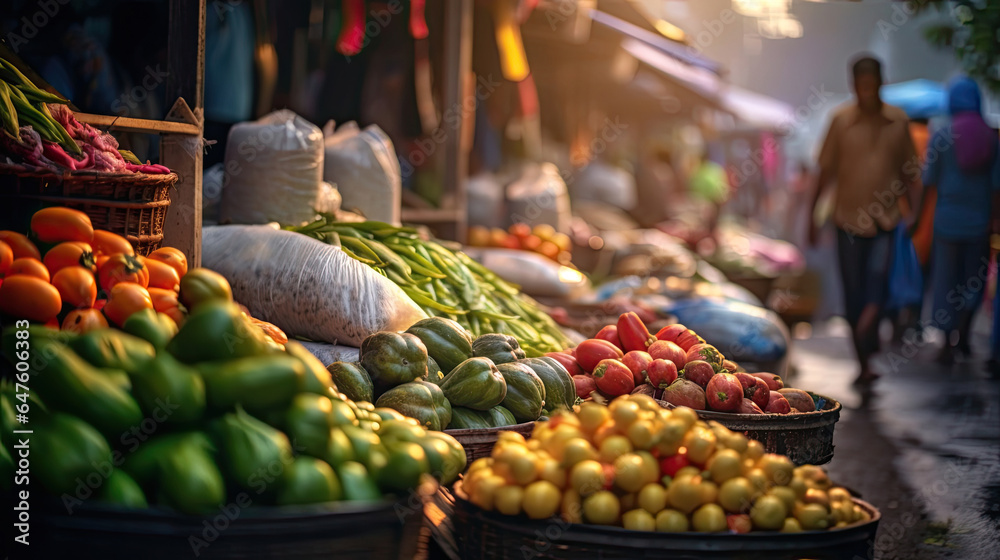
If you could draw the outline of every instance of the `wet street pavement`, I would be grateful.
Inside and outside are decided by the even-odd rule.
[[[788,376],[789,385],[818,392],[842,401],[843,411],[835,433],[835,456],[828,468],[834,481],[858,492],[883,512],[876,542],[872,543],[873,557],[884,560],[937,559],[983,560],[1000,558],[1000,381],[988,373],[985,366],[988,326],[981,317],[973,341],[974,357],[947,368],[933,361],[941,341],[912,335],[900,343],[883,345],[884,351],[878,357],[874,368],[882,375],[869,392],[860,391],[850,385],[857,372],[845,322],[835,319],[818,325],[793,343],[791,358],[793,367]]]

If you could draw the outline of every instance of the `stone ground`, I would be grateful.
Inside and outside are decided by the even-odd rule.
[[[884,513],[874,547],[874,558],[885,560],[938,559],[972,560],[1000,558],[1000,380],[986,372],[984,350],[976,352],[973,358],[950,367],[938,365],[933,359],[941,341],[914,337],[887,346],[878,357],[875,368],[882,376],[869,391],[861,391],[850,385],[856,372],[846,324],[835,318],[812,330],[799,328],[791,353],[792,371],[787,377],[790,385],[828,395],[843,402],[843,411],[835,433],[835,458],[827,466],[834,481],[855,490]],[[987,349],[988,324],[978,323],[973,349]]]

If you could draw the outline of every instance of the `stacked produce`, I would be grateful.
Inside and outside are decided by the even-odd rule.
[[[537,423],[529,441],[515,432],[501,432],[490,457],[474,461],[461,484],[461,490],[475,506],[509,515],[525,515],[533,520],[561,516],[566,522],[621,526],[628,530],[671,532],[736,532],[766,531],[797,532],[840,528],[869,519],[869,514],[853,501],[848,490],[833,486],[823,469],[810,465],[795,467],[786,456],[765,453],[762,445],[713,422],[699,421],[694,410],[682,407],[667,411],[646,395],[621,396],[605,406],[593,402],[583,403],[576,414],[566,411],[556,413],[550,420]]]
[[[639,317],[632,311],[619,316],[617,324],[604,327],[592,338],[571,349],[546,355],[557,360],[572,374],[578,397],[605,402],[615,397],[632,393],[641,393],[676,406],[686,406],[694,409],[744,414],[788,414],[812,412],[823,408],[823,398],[801,390],[784,387],[781,377],[772,373],[748,373],[691,330],[680,324],[667,325],[653,336]]]
[[[351,400],[337,391],[326,368],[298,343],[290,341],[282,350],[266,338],[225,294],[205,294],[205,298],[193,303],[181,329],[175,333],[167,323],[150,321],[130,334],[106,327],[80,334],[17,322],[2,334],[3,354],[13,363],[32,362],[31,371],[18,369],[17,385],[4,385],[0,402],[5,440],[1,479],[8,485],[14,476],[7,434],[25,422],[32,430],[32,476],[50,493],[74,504],[88,498],[77,494],[84,479],[99,500],[138,509],[156,503],[190,515],[214,512],[228,502],[287,505],[339,501],[370,501],[415,488],[427,473],[449,483],[466,467],[462,445],[446,434],[428,431],[394,411]],[[141,312],[124,319],[128,326]]]
[[[188,308],[206,299],[217,296],[231,298],[231,290],[224,278],[206,269],[189,270],[185,255],[175,248],[163,247],[144,258],[135,254],[129,241],[114,233],[94,229],[88,216],[76,210],[62,207],[41,209],[32,216],[29,236],[7,230],[0,231],[0,314],[14,319],[24,319],[80,333],[111,325],[132,332],[138,319],[127,321],[135,312],[146,321],[165,322],[174,332],[183,322]],[[273,325],[250,318],[278,344],[287,343],[287,337]]]
[[[433,430],[495,428],[537,420],[540,416],[574,406],[576,396],[570,375],[558,361],[550,358],[527,358],[517,339],[511,336],[493,333],[475,337],[455,321],[439,316],[418,321],[404,333],[378,332],[365,339],[361,346],[360,363],[336,362],[327,367],[334,382],[349,398],[373,402],[378,407],[390,408],[415,419],[424,427]]]
[[[567,347],[570,342],[552,319],[540,309],[537,303],[460,251],[453,251],[436,242],[421,239],[413,228],[398,228],[381,222],[341,223],[326,217],[305,226],[285,228],[333,244],[339,244],[346,254],[378,271],[396,284],[429,315],[453,319],[476,336],[489,333],[507,334],[516,337],[527,355],[535,357]]]
[[[523,222],[512,225],[507,231],[498,228],[490,229],[480,226],[469,227],[469,245],[475,247],[487,247],[516,249],[535,252],[561,264],[569,264],[571,256],[571,241],[568,235],[556,231],[551,225],[545,224],[538,225],[533,228]]]
[[[117,141],[109,134],[77,121],[67,106],[68,100],[38,88],[10,62],[0,58],[0,121],[3,131],[0,135],[0,148],[24,163],[40,166],[57,173],[76,170],[99,171],[113,173],[133,172],[154,173],[170,173],[169,169],[160,165],[142,163],[128,150],[119,150]]]

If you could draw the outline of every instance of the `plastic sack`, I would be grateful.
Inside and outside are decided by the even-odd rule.
[[[341,249],[303,235],[266,226],[214,226],[203,229],[202,259],[204,266],[222,274],[231,284],[234,298],[243,304],[259,319],[275,324],[290,337],[301,336],[310,340],[359,346],[365,337],[375,332],[404,330],[426,315],[398,286],[363,264],[349,257]]]
[[[325,343],[305,341],[299,341],[303,346],[326,366],[338,361],[347,362],[357,362],[360,358],[360,349],[355,347],[336,345]]]
[[[517,179],[506,187],[507,208],[510,213],[511,223],[524,223],[532,227],[542,224],[549,224],[562,233],[569,233],[572,216],[570,209],[570,202],[566,186],[556,166],[551,163],[538,164],[530,163],[525,165]]]
[[[322,134],[317,127],[289,110],[280,110],[267,115],[256,121],[237,124],[229,132],[225,158],[225,178],[220,207],[220,221],[244,224],[260,224],[275,221],[283,223],[298,224],[314,219],[316,209],[322,210],[323,146]]]
[[[588,201],[611,205],[626,211],[634,208],[637,200],[637,192],[635,179],[633,175],[624,169],[599,161],[594,161],[579,171],[576,179],[572,183],[570,194],[575,205],[577,201]]]
[[[889,292],[886,306],[887,310],[895,310],[907,307],[920,305],[923,299],[923,281],[920,263],[911,239],[904,225],[900,223],[894,233],[894,250],[892,262],[889,274]]]
[[[507,249],[483,249],[467,248],[466,253],[503,279],[519,286],[522,292],[531,296],[571,298],[575,294],[588,290],[590,286],[589,280],[577,270],[561,265],[542,255],[527,251]]]
[[[787,329],[782,321],[773,311],[740,302],[698,298],[677,301],[668,311],[677,317],[677,321],[696,332],[728,358],[740,364],[751,363],[768,368],[786,357],[790,341]],[[776,366],[770,370],[779,370]]]
[[[361,131],[355,122],[346,123],[334,132],[334,124],[331,120],[324,128],[324,148],[323,179],[336,185],[342,199],[341,206],[346,210],[359,212],[369,219],[399,225],[401,200],[401,171],[392,142],[379,126],[371,125]]]
[[[493,173],[485,172],[469,177],[466,183],[468,221],[470,225],[502,229],[506,227],[508,214],[505,207],[504,190],[501,184]]]

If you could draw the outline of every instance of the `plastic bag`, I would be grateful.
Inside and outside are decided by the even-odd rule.
[[[892,262],[889,274],[889,294],[886,306],[887,310],[895,310],[907,307],[920,305],[923,299],[923,283],[922,272],[916,252],[911,239],[904,225],[899,223],[894,233],[894,250]]]
[[[772,311],[745,303],[703,298],[692,298],[676,302],[668,311],[676,316],[678,321],[696,332],[726,356],[740,364],[751,363],[767,368],[785,359],[790,340],[788,331],[781,319]]]
[[[590,288],[590,283],[586,276],[574,269],[559,264],[546,257],[536,253],[518,250],[486,248],[482,249],[468,248],[466,253],[503,279],[519,286],[522,292],[532,296],[569,298]]]
[[[234,298],[249,308],[253,316],[276,325],[290,337],[301,336],[311,340],[359,346],[366,336],[382,330],[401,331],[427,316],[399,287],[367,266],[349,257],[341,249],[303,235],[266,226],[214,226],[203,229],[202,265],[222,274],[231,283]]]
[[[614,206],[623,210],[632,210],[637,200],[637,192],[635,179],[633,175],[624,169],[599,161],[594,161],[579,171],[576,180],[572,182],[570,193],[574,204],[578,201],[590,201]]]
[[[552,163],[536,164],[526,164],[518,178],[506,188],[507,206],[512,223],[524,223],[533,227],[540,224],[549,224],[559,232],[568,234],[572,217],[569,198],[566,186],[556,166]]]
[[[316,126],[289,110],[280,110],[267,115],[256,121],[237,124],[229,132],[225,160],[225,178],[220,207],[220,221],[245,224],[260,224],[275,221],[283,223],[297,224],[311,220],[321,205],[323,154],[322,134]]]
[[[507,214],[504,197],[504,189],[493,173],[485,172],[469,177],[466,183],[468,218],[468,224],[473,225],[490,228],[505,228],[507,224]]]
[[[331,120],[324,128],[324,149],[323,178],[337,186],[342,200],[340,205],[346,210],[359,212],[369,219],[399,225],[401,200],[401,170],[391,140],[377,125],[370,125],[361,131],[354,121],[343,125],[334,132],[334,124]]]
[[[360,352],[359,348],[347,346],[336,345],[325,343],[305,341],[299,341],[303,346],[326,366],[338,361],[347,362],[357,362],[360,358]]]

